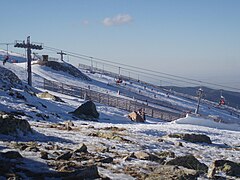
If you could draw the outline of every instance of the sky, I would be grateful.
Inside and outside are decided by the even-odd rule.
[[[13,42],[16,40],[25,40],[27,36],[31,36],[32,42],[40,42],[47,46],[87,55],[94,57],[101,58],[118,63],[128,64],[134,66],[143,67],[151,70],[217,83],[224,85],[240,88],[240,10],[240,0],[130,0],[43,0],[39,1],[25,0],[2,0],[1,3],[0,19],[1,17],[0,43],[5,42]],[[6,48],[6,46],[0,45],[0,48]]]

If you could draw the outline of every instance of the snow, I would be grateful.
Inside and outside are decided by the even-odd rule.
[[[97,109],[100,113],[99,122],[94,122],[74,119],[67,113],[74,110],[82,104],[85,100],[50,91],[50,93],[61,98],[65,103],[50,101],[52,100],[40,99],[31,95],[25,91],[20,89],[14,89],[25,96],[27,100],[20,100],[8,95],[5,91],[0,90],[0,111],[4,111],[8,112],[15,111],[20,111],[25,112],[26,116],[21,117],[29,121],[35,133],[31,135],[15,137],[0,135],[0,143],[1,151],[6,151],[12,149],[8,145],[9,141],[27,142],[34,141],[46,145],[51,141],[56,144],[63,147],[76,148],[80,143],[85,143],[91,152],[96,152],[96,147],[102,146],[109,147],[114,147],[118,153],[125,154],[136,151],[143,150],[150,152],[159,152],[165,150],[172,150],[177,156],[192,153],[208,166],[216,159],[227,159],[236,162],[240,162],[239,152],[233,149],[240,146],[240,120],[236,116],[230,115],[228,111],[216,108],[203,103],[200,108],[200,112],[205,116],[194,116],[190,115],[172,122],[165,122],[161,120],[148,117],[146,123],[136,123],[131,121],[126,117],[129,112],[97,103]],[[60,82],[66,82],[73,85],[84,87],[90,85],[93,90],[105,93],[109,93],[117,96],[117,90],[126,88],[130,95],[140,89],[142,93],[145,97],[152,97],[156,94],[159,100],[171,102],[172,104],[182,108],[194,110],[196,105],[195,101],[173,95],[166,97],[166,92],[150,87],[144,88],[141,84],[135,83],[131,84],[127,82],[126,87],[108,86],[107,83],[114,83],[114,78],[103,75],[86,73],[94,80],[91,82],[85,81],[81,81],[63,72],[58,72],[46,67],[34,64],[32,67],[33,73],[33,85],[36,91],[45,91],[42,87],[43,78]],[[88,133],[92,132],[91,126],[97,129],[114,126],[120,128],[125,128],[121,135],[127,139],[134,143],[119,142],[102,138],[88,136]],[[213,143],[212,145],[206,145],[190,143],[177,139],[165,137],[171,133],[190,133],[205,134],[210,137]],[[28,159],[25,163],[31,165],[37,171],[44,171],[48,170],[47,163],[34,153],[22,151],[21,154]],[[6,63],[5,67],[16,73],[21,80],[26,84],[26,64],[22,63],[14,64]],[[46,126],[56,123],[63,123],[70,120],[81,130],[75,132],[50,128]],[[115,173],[102,167],[98,170],[112,179],[133,179],[128,175],[120,173]],[[208,116],[220,116],[226,123],[216,122]],[[36,113],[41,113],[50,116],[46,121],[40,117],[36,116]],[[121,168],[131,162],[122,162],[117,165]],[[175,146],[175,143],[181,141],[184,147]],[[148,165],[145,161],[137,161],[133,163],[143,164]],[[157,141],[164,138],[164,141]],[[48,107],[44,109],[43,105]],[[126,98],[130,97],[121,96]]]
[[[209,127],[219,129],[227,130],[240,131],[240,125],[238,124],[229,124],[213,121],[215,120],[204,118],[198,117],[194,117],[188,114],[187,115],[185,118],[181,118],[177,120],[176,120],[172,123],[183,124],[187,124],[201,126]]]

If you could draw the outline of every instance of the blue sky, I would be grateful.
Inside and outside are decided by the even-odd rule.
[[[183,76],[239,87],[240,81],[240,1],[238,0],[43,0],[39,1],[27,0],[5,0],[0,2],[1,6],[0,17],[1,19],[0,42],[14,42],[14,40],[24,40],[29,34],[34,42],[42,42],[47,46],[58,48],[126,64],[142,67],[153,70]],[[1,49],[6,47],[0,46]]]

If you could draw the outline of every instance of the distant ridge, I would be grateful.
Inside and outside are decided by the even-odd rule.
[[[182,87],[172,86],[168,86],[164,88],[171,89],[174,91],[187,94],[194,96],[196,96],[196,93],[199,88],[202,88],[204,92],[204,99],[218,103],[221,95],[225,98],[226,102],[227,105],[232,107],[236,108],[240,107],[240,93],[238,92],[229,91],[225,90],[221,90],[213,89],[206,87],[199,86],[193,87]]]

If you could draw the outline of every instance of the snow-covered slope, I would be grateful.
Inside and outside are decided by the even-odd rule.
[[[141,90],[141,95],[148,97],[156,96],[163,101],[167,101],[177,106],[188,109],[195,109],[195,102],[178,96],[172,95],[168,98],[165,93],[150,87],[145,88],[139,84],[126,82],[125,87],[111,86],[107,85],[115,82],[113,78],[98,74],[88,74],[94,80],[90,82],[77,79],[66,73],[53,70],[48,67],[44,67],[37,65],[32,65],[33,73],[33,84],[35,88],[31,88],[26,85],[26,64],[12,64],[8,63],[4,66],[0,65],[1,72],[5,72],[10,70],[16,74],[22,82],[16,83],[19,85],[9,88],[0,88],[0,103],[0,111],[9,112],[21,112],[17,116],[29,121],[34,132],[33,134],[15,136],[5,135],[0,135],[0,151],[5,152],[12,150],[17,150],[24,158],[19,165],[18,169],[29,169],[28,173],[19,173],[19,177],[28,178],[29,172],[48,173],[56,170],[67,171],[73,170],[76,165],[81,166],[93,164],[97,166],[101,177],[108,177],[111,179],[143,179],[149,174],[151,174],[153,169],[160,165],[158,162],[145,159],[130,158],[131,161],[126,160],[125,156],[130,156],[133,152],[141,151],[152,154],[157,154],[164,151],[171,151],[177,156],[192,154],[201,162],[209,166],[215,160],[224,159],[240,163],[239,151],[240,141],[240,137],[239,118],[229,114],[229,112],[214,107],[210,107],[206,104],[202,105],[200,111],[204,113],[204,117],[193,117],[191,116],[171,122],[166,122],[148,117],[145,123],[134,123],[127,118],[128,112],[97,103],[97,109],[100,114],[99,122],[92,122],[74,118],[67,113],[72,111],[84,102],[84,100],[54,92],[49,92],[61,98],[66,103],[49,100],[40,99],[33,94],[42,90],[42,80],[43,78],[84,87],[89,87],[97,91],[110,93],[118,97],[117,92],[120,88],[131,91]],[[175,133],[203,134],[210,137],[212,144],[193,143],[167,136]],[[78,148],[83,143],[86,145],[89,153],[86,157],[77,160],[75,156],[67,160],[56,160],[62,153],[72,152]],[[215,122],[206,115],[218,116],[229,123]],[[35,149],[27,148],[19,148],[21,142],[27,146],[35,140]],[[0,87],[3,87],[4,83],[10,84],[10,80],[3,79],[5,73],[1,73],[1,76]],[[70,120],[74,123],[70,130],[65,129],[64,123]],[[41,158],[43,151],[48,153],[48,159]],[[98,158],[108,158],[108,162],[99,162]],[[202,174],[200,179],[205,179],[207,174]],[[19,98],[18,93],[25,98]],[[166,161],[173,158],[167,157]],[[113,138],[109,137],[109,134],[113,136]],[[183,146],[178,146],[180,142]],[[109,157],[113,159],[111,163]],[[0,178],[4,176],[0,173]],[[13,144],[17,142],[18,146]]]
[[[14,52],[9,51],[8,54],[9,58],[8,62],[15,63],[17,63],[26,62],[26,58],[24,57],[25,56]],[[0,49],[0,60],[2,61],[7,54],[7,51],[5,50]]]

